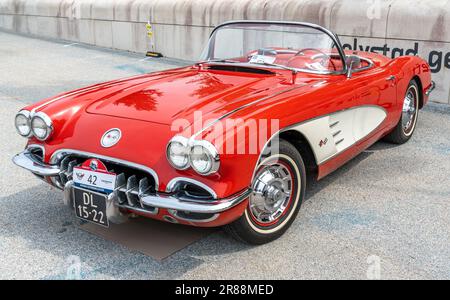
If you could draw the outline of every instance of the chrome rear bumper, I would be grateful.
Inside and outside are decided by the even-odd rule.
[[[138,192],[134,194],[139,200],[141,207],[137,206],[131,206],[120,202],[117,194],[125,188],[119,186],[114,192],[108,195],[107,206],[107,214],[113,223],[117,218],[117,223],[120,223],[122,216],[120,209],[125,209],[130,211],[143,212],[149,214],[156,214],[159,208],[168,209],[169,211],[205,214],[217,214],[225,211],[237,205],[246,199],[251,193],[251,189],[248,188],[232,196],[226,198],[218,199],[199,200],[198,198],[190,198],[184,194],[176,193],[160,193],[156,192],[147,194]],[[40,158],[35,155],[28,150],[23,151],[12,158],[15,164],[36,174],[41,176],[50,177],[60,176],[65,170],[61,170],[60,166],[56,165],[51,165],[43,163]],[[70,179],[64,186],[64,203],[70,207],[73,203],[72,198],[74,185]]]
[[[434,90],[436,86],[434,81],[432,81],[430,87],[427,87],[429,88],[425,91],[425,95],[429,96],[433,90]]]

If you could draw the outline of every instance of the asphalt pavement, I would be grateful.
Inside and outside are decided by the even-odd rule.
[[[58,93],[95,83],[136,74],[177,67],[186,63],[178,60],[147,58],[139,54],[103,49],[60,41],[44,40],[0,32],[0,164],[0,279],[70,279],[74,270],[80,270],[79,277],[85,279],[111,278],[120,279],[373,279],[450,279],[450,105],[431,104],[421,111],[416,132],[407,144],[399,146],[379,142],[324,180],[309,186],[306,200],[296,220],[288,232],[277,241],[257,247],[240,244],[220,230],[161,261],[156,260],[122,246],[87,233],[77,227],[78,220],[62,203],[62,193],[50,187],[12,164],[11,157],[23,149],[25,142],[15,131],[13,123],[15,113],[23,106]]]

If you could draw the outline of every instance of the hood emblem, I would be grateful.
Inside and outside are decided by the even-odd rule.
[[[114,128],[105,132],[101,139],[101,145],[106,148],[112,147],[113,146],[118,143],[121,138],[121,133],[120,129],[116,128]]]

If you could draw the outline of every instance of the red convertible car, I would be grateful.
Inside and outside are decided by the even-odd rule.
[[[266,243],[280,237],[293,222],[305,197],[307,178],[321,179],[382,138],[400,145],[410,139],[416,127],[419,110],[425,105],[434,86],[428,63],[418,57],[404,56],[391,59],[378,54],[344,50],[337,35],[318,25],[296,22],[250,21],[234,21],[220,25],[213,30],[201,60],[195,65],[102,83],[72,91],[25,107],[16,115],[15,125],[19,134],[28,139],[26,149],[12,158],[15,164],[30,171],[46,182],[64,191],[64,201],[79,218],[105,226],[126,221],[130,216],[141,216],[179,224],[209,227],[222,226],[237,239],[254,244]]]

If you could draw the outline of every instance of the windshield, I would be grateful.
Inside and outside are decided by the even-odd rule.
[[[257,64],[269,66],[287,68],[306,72],[326,74],[341,73],[344,69],[344,61],[339,52],[334,39],[326,32],[311,26],[300,24],[236,22],[220,26],[214,31],[204,52],[201,59],[205,61],[220,61],[227,63]]]

